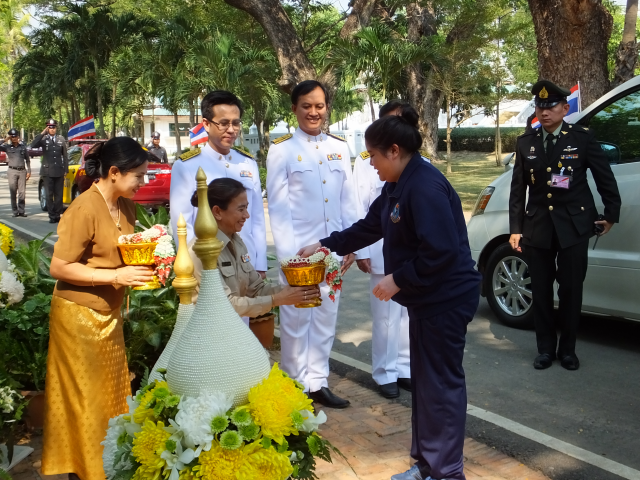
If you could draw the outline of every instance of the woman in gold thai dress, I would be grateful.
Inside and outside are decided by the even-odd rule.
[[[63,216],[58,228],[59,238],[55,246],[50,271],[57,282],[51,303],[49,351],[47,365],[43,456],[42,469],[45,475],[70,473],[70,479],[104,480],[101,442],[104,438],[109,419],[128,411],[126,397],[131,394],[120,311],[126,286],[139,286],[152,279],[152,272],[145,267],[125,266],[116,246],[120,235],[133,233],[136,219],[134,203],[130,200],[143,184],[150,154],[134,140],[127,137],[118,137],[93,147],[85,156],[87,175],[101,178],[74,201]]]

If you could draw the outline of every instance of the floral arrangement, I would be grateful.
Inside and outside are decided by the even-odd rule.
[[[123,244],[157,243],[154,253],[154,257],[156,268],[155,273],[162,284],[165,285],[170,274],[172,266],[175,260],[176,254],[175,246],[173,240],[166,227],[160,224],[156,224],[149,228],[140,232],[128,235],[119,236],[118,243]]]
[[[268,377],[249,391],[248,404],[232,409],[232,400],[223,393],[202,393],[196,398],[173,395],[166,381],[156,381],[141,389],[134,398],[128,396],[129,412],[110,420],[104,444],[103,462],[107,480],[131,479],[136,480],[221,480],[284,480],[288,478],[314,479],[315,457],[331,461],[330,450],[338,451],[317,433],[319,425],[326,421],[326,416],[322,411],[316,417],[313,412],[312,401],[304,394],[302,385],[290,378],[275,363]]]
[[[0,249],[5,255],[9,255],[13,250],[15,246],[15,242],[14,237],[13,230],[5,225],[0,223]]]
[[[22,419],[23,412],[27,402],[24,397],[10,387],[0,387],[0,443],[11,441],[12,431],[17,422]],[[12,455],[12,443],[9,446],[9,460]],[[0,448],[0,464],[6,459],[2,459],[2,451]]]
[[[281,262],[281,267],[288,268],[296,268],[307,267],[323,263],[327,268],[325,280],[330,287],[329,298],[335,302],[335,294],[342,289],[342,277],[340,273],[340,265],[337,260],[326,247],[319,247],[311,256],[304,258],[297,255],[285,258]]]
[[[24,296],[25,288],[23,284],[18,277],[14,264],[10,261],[8,261],[8,270],[0,273],[0,307],[4,307],[10,305],[21,302]]]

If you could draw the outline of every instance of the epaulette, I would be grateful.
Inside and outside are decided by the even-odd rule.
[[[340,141],[345,142],[346,142],[346,139],[342,137],[331,133],[327,133],[327,135],[332,137]]]
[[[278,144],[283,142],[293,137],[293,135],[291,134],[286,134],[272,141],[273,144]]]
[[[519,138],[530,135],[537,134],[540,132],[541,127],[536,127],[538,128],[533,128],[528,131],[526,131],[516,137]]]
[[[233,150],[249,158],[254,159],[256,159],[250,153],[243,150],[239,148],[234,146],[235,147],[231,147]]]
[[[424,158],[428,159],[430,162],[431,160],[427,152],[423,150],[420,150],[418,153]]]
[[[368,151],[363,151],[360,155],[360,157],[364,160],[370,158],[370,155]]]
[[[187,152],[186,152],[179,156],[180,160],[185,161],[186,161],[200,154],[201,152],[201,148],[196,148]]]

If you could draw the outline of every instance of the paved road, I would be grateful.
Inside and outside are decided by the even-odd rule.
[[[470,404],[599,456],[629,467],[640,470],[640,341],[640,324],[599,317],[583,317],[578,347],[581,369],[571,373],[556,365],[545,371],[535,371],[531,364],[536,353],[534,333],[505,327],[497,321],[483,298],[478,311],[469,327],[465,360]],[[469,435],[517,458],[527,465],[541,470],[554,480],[615,479],[620,477],[557,452],[494,424],[470,415],[467,420]],[[359,272],[354,266],[346,276],[337,329],[334,351],[369,365],[371,361],[371,320],[369,312],[368,276]],[[27,218],[11,219],[7,183],[1,176],[6,167],[0,167],[0,219],[42,236],[56,227],[47,223],[47,215],[38,208],[36,185],[29,185],[27,195]],[[352,367],[332,361],[332,368],[364,384],[374,387],[370,376]],[[398,402],[408,405],[411,397],[404,391]],[[274,277],[275,271],[271,269],[269,276]]]

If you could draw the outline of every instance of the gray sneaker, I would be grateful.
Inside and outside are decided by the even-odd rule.
[[[402,473],[397,474],[392,476],[390,480],[427,480],[423,478],[417,465],[413,465],[410,469]]]

